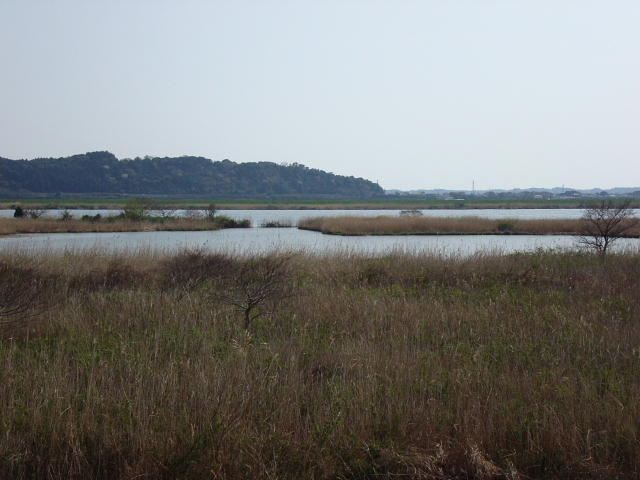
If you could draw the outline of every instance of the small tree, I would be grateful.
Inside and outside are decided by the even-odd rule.
[[[638,225],[638,219],[634,217],[634,212],[631,206],[631,200],[621,201],[617,202],[613,200],[604,200],[599,203],[588,207],[581,219],[583,223],[583,233],[577,238],[580,245],[591,248],[602,256],[606,255],[608,249],[616,240],[627,233]]]
[[[126,220],[133,221],[142,221],[148,216],[149,210],[146,202],[145,202],[140,199],[132,198],[127,198],[125,202],[123,209],[121,213],[122,217]]]
[[[218,210],[216,205],[215,203],[211,203],[206,207],[204,211],[205,213],[205,218],[208,220],[213,221],[216,219],[216,215]]]
[[[73,219],[73,215],[71,214],[70,210],[65,208],[65,209],[60,212],[60,214],[59,219],[62,221],[68,221]]]
[[[184,212],[182,216],[187,219],[195,220],[202,219],[202,211],[197,209],[187,208]]]
[[[175,205],[153,201],[148,204],[148,209],[153,212],[164,220],[172,219],[178,209]]]
[[[282,308],[287,300],[293,297],[299,292],[293,280],[293,276],[290,264],[290,256],[272,253],[254,258],[250,258],[240,262],[237,267],[222,275],[213,285],[213,297],[215,301],[233,306],[242,313],[243,317],[245,330],[249,329],[253,321],[260,316],[274,313]]]
[[[44,209],[36,208],[31,208],[29,209],[24,209],[23,212],[23,216],[29,218],[34,219],[38,219],[44,215],[45,211]],[[15,212],[14,215],[15,217]]]

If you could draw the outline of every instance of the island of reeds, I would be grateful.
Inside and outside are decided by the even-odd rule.
[[[326,234],[355,236],[360,235],[582,235],[590,224],[583,219],[492,219],[474,216],[454,217],[406,216],[384,216],[370,217],[348,215],[332,217],[313,217],[301,220],[297,228],[320,232]],[[624,221],[630,223],[630,227],[620,234],[621,237],[635,238],[640,236],[640,225],[634,219],[630,218]]]
[[[320,254],[276,252],[246,257],[202,250],[111,253],[102,250],[58,251],[0,251],[0,479],[249,479],[393,479],[630,479],[640,477],[640,259],[638,250],[597,255],[584,251],[553,251],[465,256],[423,252],[370,255],[347,253]]]
[[[251,226],[250,220],[238,220],[219,214],[215,205],[211,203],[206,209],[186,210],[182,215],[176,215],[177,208],[169,205],[151,204],[134,199],[123,206],[122,211],[114,215],[104,217],[99,213],[94,215],[86,214],[79,217],[67,209],[60,211],[58,217],[45,216],[45,210],[36,208],[24,209],[20,206],[15,207],[14,218],[0,218],[0,235],[47,233],[125,232],[152,231],[196,231],[217,230],[227,228],[247,228]]]

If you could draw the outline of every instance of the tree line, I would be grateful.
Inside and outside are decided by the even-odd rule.
[[[35,194],[87,194],[160,195],[210,195],[220,197],[254,197],[275,198],[280,197],[331,196],[339,198],[368,198],[385,193],[377,183],[351,176],[342,176],[307,167],[301,164],[278,164],[271,162],[236,163],[228,160],[214,161],[201,157],[186,156],[174,158],[149,157],[119,160],[111,152],[94,152],[62,158],[41,158],[30,160],[12,160],[0,157],[0,194],[7,197]]]

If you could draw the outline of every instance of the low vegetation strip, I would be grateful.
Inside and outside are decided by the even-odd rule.
[[[247,220],[236,220],[223,216],[218,216],[211,218],[192,218],[180,217],[160,218],[147,216],[135,219],[127,219],[122,216],[107,217],[101,218],[99,214],[94,216],[85,215],[83,219],[54,219],[45,217],[37,218],[0,218],[0,235],[48,233],[78,233],[101,232],[129,232],[152,231],[196,231],[217,230],[225,228],[249,228],[251,223]]]
[[[461,217],[393,216],[364,217],[360,216],[340,216],[338,217],[318,217],[303,219],[298,224],[297,228],[336,235],[462,235],[466,234],[487,235],[515,234],[520,235],[581,235],[585,229],[585,224],[583,220],[552,219],[490,219],[472,216]],[[633,229],[625,232],[624,236],[635,237],[640,236],[640,230],[637,226]]]
[[[511,254],[479,254],[472,257],[426,253],[375,255],[339,254],[279,254],[245,257],[194,250],[177,253],[157,251],[111,255],[102,251],[11,251],[0,252],[0,351],[0,478],[183,479],[393,479],[631,479],[640,477],[640,252],[612,253],[606,258],[583,252],[541,251]]]
[[[222,226],[203,220],[180,219],[164,222],[139,221],[135,222],[122,220],[107,222],[84,221],[76,220],[64,222],[52,219],[33,219],[17,220],[0,218],[0,235],[47,233],[72,233],[95,232],[125,232],[148,231],[186,231],[209,230],[219,230]]]

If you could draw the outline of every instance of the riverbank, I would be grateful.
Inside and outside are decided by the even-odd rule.
[[[0,313],[0,406],[0,477],[21,480],[31,478],[85,478],[119,480],[141,477],[190,480],[261,478],[301,479],[372,478],[501,478],[566,479],[637,478],[640,474],[640,395],[637,374],[640,369],[640,254],[611,254],[606,261],[588,253],[539,251],[506,255],[491,253],[462,258],[432,254],[342,255],[275,254],[248,258],[195,251],[172,254],[156,251],[110,255],[101,252],[0,252],[0,291],[5,299],[16,285],[35,316],[11,323],[13,317]],[[225,294],[229,279],[279,285],[263,305],[263,312],[245,332],[243,314]],[[242,276],[249,264],[258,275]]]
[[[317,217],[304,219],[298,222],[299,229],[321,232],[325,234],[354,236],[361,235],[582,235],[585,231],[585,222],[578,219],[491,219],[471,216],[465,217],[391,216],[365,217],[359,216],[341,216],[337,217]],[[634,238],[640,236],[640,225],[620,236]]]
[[[118,217],[109,217],[101,218],[99,214],[95,216],[85,216],[85,219],[52,219],[47,217],[34,219],[30,218],[0,218],[0,236],[20,234],[65,233],[129,232],[176,231],[212,231],[227,228],[246,228],[251,226],[248,221],[238,221],[222,216],[218,216],[213,219],[174,217],[164,219],[158,218],[144,218],[136,220],[129,220]]]

